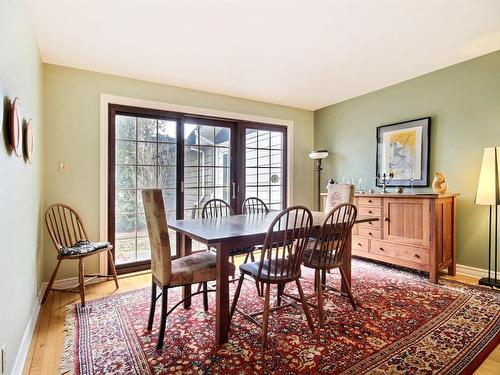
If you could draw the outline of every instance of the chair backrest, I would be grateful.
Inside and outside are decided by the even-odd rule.
[[[231,216],[235,215],[235,213],[231,206],[225,201],[221,199],[212,199],[207,201],[203,207],[202,212],[202,218],[222,217],[227,216]]]
[[[284,210],[278,214],[271,224],[267,233],[262,249],[258,272],[258,278],[264,279],[277,278],[284,281],[295,279],[300,276],[300,268],[305,248],[307,245],[312,228],[313,220],[310,210],[303,206],[293,206]]]
[[[265,213],[269,213],[269,208],[267,206],[264,201],[259,198],[255,197],[250,197],[246,199],[245,200],[242,205],[242,213],[245,214]]]
[[[339,204],[348,203],[352,204],[354,196],[354,185],[350,184],[332,184],[328,189],[328,191],[324,209],[324,212],[328,213],[335,207],[339,205]]]
[[[346,203],[337,206],[329,212],[323,221],[319,234],[316,238],[314,250],[310,253],[309,257],[306,261],[312,264],[314,256],[314,264],[320,266],[329,266],[340,265],[342,261],[348,241],[348,237],[357,217],[357,209],[355,205]]]
[[[88,240],[88,236],[82,220],[78,213],[74,209],[67,205],[59,203],[55,203],[48,207],[45,213],[45,222],[49,233],[58,252],[60,252],[61,247],[69,247],[81,240]]]
[[[163,285],[168,285],[171,277],[171,249],[167,221],[162,192],[160,189],[143,189],[142,194],[143,202],[151,249],[151,268],[153,276]]]

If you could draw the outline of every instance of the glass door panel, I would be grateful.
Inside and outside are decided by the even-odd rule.
[[[176,215],[176,198],[177,130],[177,120],[154,118],[117,114],[114,119],[115,130],[114,137],[115,172],[114,191],[114,240],[115,262],[118,267],[150,260],[150,248],[142,199],[141,190],[145,188],[162,188],[168,219],[174,219]],[[175,232],[170,232],[171,238],[172,256],[176,254]]]
[[[285,180],[285,164],[286,154],[284,130],[272,130],[247,127],[245,133],[245,198],[252,197],[257,197],[261,199],[268,205],[271,210],[281,210],[286,206],[285,198],[286,185]]]
[[[220,198],[231,204],[230,188],[231,184],[231,128],[211,125],[210,123],[190,122],[184,122],[184,218],[200,218],[202,208],[207,201],[214,198]],[[193,240],[193,251],[207,247]]]

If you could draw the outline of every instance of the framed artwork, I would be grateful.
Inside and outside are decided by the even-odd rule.
[[[12,102],[10,111],[9,122],[9,128],[8,126],[9,134],[9,142],[10,146],[14,153],[17,157],[21,157],[22,151],[22,145],[21,141],[22,137],[22,118],[20,112],[20,103],[19,98],[16,97]]]
[[[376,175],[381,177],[384,173],[388,176],[392,172],[393,178],[386,186],[398,186],[402,187],[407,186],[418,186],[429,186],[430,139],[431,117],[426,117],[419,119],[381,126],[377,127],[377,144],[376,167]],[[376,186],[382,186],[377,178],[376,180]]]
[[[31,118],[26,124],[25,130],[24,143],[24,154],[27,161],[31,164],[33,160],[32,160],[34,148],[34,135],[32,123],[32,122]]]

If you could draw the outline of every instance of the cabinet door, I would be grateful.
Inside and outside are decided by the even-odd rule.
[[[430,223],[430,207],[431,199],[391,198],[384,198],[384,239],[402,243],[426,247],[430,246],[430,239],[429,235]]]

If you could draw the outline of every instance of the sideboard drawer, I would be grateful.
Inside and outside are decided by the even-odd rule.
[[[371,253],[404,260],[422,264],[429,264],[429,249],[426,249],[408,246],[400,245],[396,243],[385,242],[385,241],[372,240],[370,248]]]
[[[360,227],[359,229],[358,227],[358,233],[356,233],[360,236],[377,239],[382,239],[382,230],[373,228]]]
[[[357,197],[358,201],[358,205],[382,206],[382,198],[376,197],[364,197],[361,196]]]
[[[358,214],[361,216],[372,216],[381,217],[382,215],[382,208],[380,207],[363,206],[359,206],[357,207],[358,211]]]
[[[381,218],[380,217],[378,221],[365,222],[358,224],[359,226],[359,228],[369,228],[382,229],[383,225],[383,222]]]
[[[352,236],[352,248],[358,250],[365,251],[363,252],[368,252],[369,250],[369,240],[370,239],[357,236]]]

